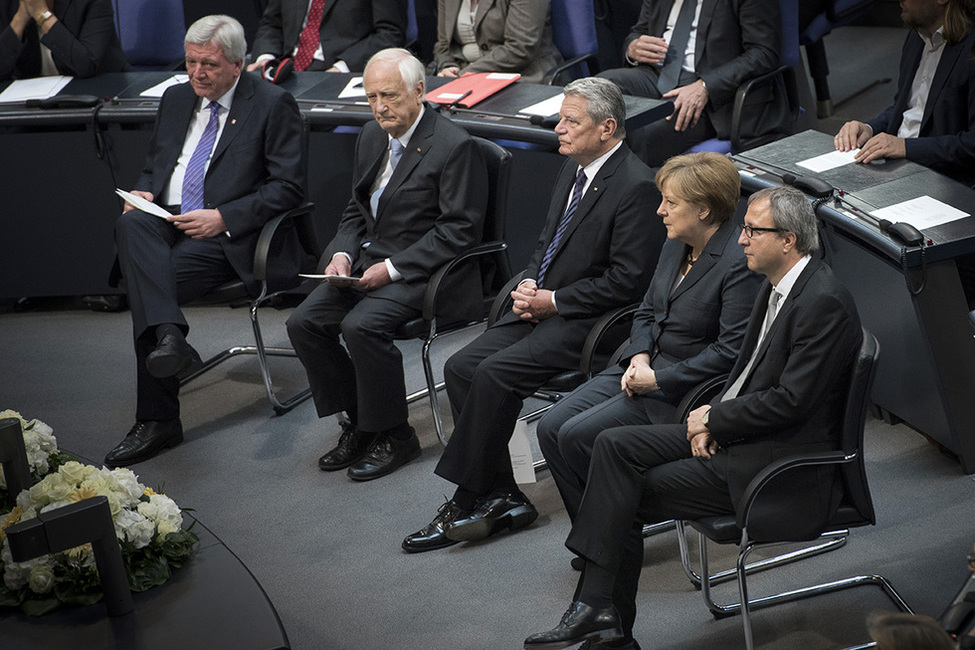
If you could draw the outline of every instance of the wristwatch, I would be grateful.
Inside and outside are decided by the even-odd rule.
[[[38,26],[42,26],[45,22],[55,15],[49,10],[45,10],[40,16],[39,18],[35,18],[35,22],[36,22]]]
[[[702,424],[706,427],[710,426],[709,425],[709,421],[710,409],[708,409],[703,415],[701,419]]]

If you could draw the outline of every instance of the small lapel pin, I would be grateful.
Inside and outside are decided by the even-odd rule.
[[[237,120],[235,118],[231,120],[231,125],[235,125]]]

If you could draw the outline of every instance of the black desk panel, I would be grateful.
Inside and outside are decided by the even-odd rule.
[[[880,230],[875,221],[861,212],[886,207],[926,194],[965,212],[975,212],[975,191],[931,170],[902,159],[877,165],[850,164],[815,175],[794,163],[833,150],[832,136],[808,131],[736,156],[745,190],[752,192],[781,182],[782,172],[820,177],[842,191],[856,209],[831,199],[818,206],[824,256],[854,295],[863,324],[877,336],[881,351],[872,399],[892,419],[900,419],[959,455],[963,471],[975,474],[975,339],[965,294],[954,259],[975,251],[975,220],[971,216],[923,231],[925,246],[906,246]]]

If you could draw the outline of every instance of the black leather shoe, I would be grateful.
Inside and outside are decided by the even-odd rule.
[[[419,457],[421,453],[419,441],[411,426],[412,437],[404,441],[392,438],[387,435],[379,434],[362,459],[348,468],[348,475],[351,479],[359,481],[368,481],[388,475],[406,463]]]
[[[360,460],[366,453],[375,440],[377,435],[360,431],[347,422],[341,422],[342,432],[337,446],[328,452],[319,459],[319,468],[323,471],[334,471],[346,468]]]
[[[456,541],[472,541],[486,538],[498,531],[507,528],[515,530],[525,527],[534,521],[538,515],[537,511],[524,494],[519,491],[513,492],[495,492],[479,498],[469,516],[458,520],[448,527],[446,533],[449,538]]]
[[[123,441],[107,454],[105,458],[105,464],[112,468],[130,465],[153,457],[165,447],[173,447],[183,441],[183,432],[179,418],[166,421],[137,421],[127,434]]]
[[[605,642],[589,639],[580,646],[577,650],[642,650],[637,641],[633,637],[628,638],[624,638]]]
[[[200,357],[196,350],[186,342],[184,338],[171,334],[166,334],[159,342],[156,347],[146,358],[146,365],[149,372],[155,378],[168,378],[179,374],[187,369],[195,363],[201,363]]]
[[[438,513],[431,523],[419,531],[408,536],[402,541],[402,547],[405,551],[413,553],[435,550],[448,547],[459,543],[446,537],[445,528],[458,518],[466,516],[469,512],[461,509],[453,500],[448,500],[439,508]]]
[[[535,634],[526,638],[524,645],[525,649],[542,648],[565,648],[589,640],[600,642],[612,641],[623,637],[619,615],[614,605],[601,609],[595,609],[580,601],[575,601],[569,607],[557,627],[547,632]]]

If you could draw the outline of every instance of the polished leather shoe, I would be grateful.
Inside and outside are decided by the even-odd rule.
[[[376,439],[376,434],[360,431],[348,422],[341,422],[342,432],[337,446],[328,452],[319,459],[319,468],[323,471],[334,471],[347,468],[361,459]]]
[[[628,638],[624,638],[605,642],[590,639],[583,643],[577,650],[642,650],[641,647],[633,637]]]
[[[127,434],[123,441],[107,454],[105,458],[105,464],[112,468],[130,465],[153,457],[165,447],[173,447],[183,441],[183,432],[179,418],[166,421],[137,421]]]
[[[185,338],[170,333],[163,336],[155,348],[146,358],[146,366],[151,376],[158,378],[167,378],[180,374],[189,368],[195,363],[202,363],[199,355],[195,349],[186,342]]]
[[[459,542],[451,540],[444,534],[446,529],[454,520],[466,516],[470,513],[462,509],[452,500],[448,500],[438,509],[438,514],[429,525],[405,538],[402,543],[402,548],[408,552],[415,553],[446,548]]]
[[[569,607],[557,627],[547,632],[535,634],[526,638],[524,645],[525,649],[542,648],[565,648],[589,640],[597,642],[604,642],[623,638],[619,614],[614,606],[600,609],[595,609],[580,601],[575,601]]]
[[[538,517],[537,511],[524,494],[517,490],[513,492],[494,492],[478,499],[469,516],[457,520],[446,529],[447,538],[457,541],[471,541],[483,539],[505,528],[516,530],[527,526]]]
[[[388,475],[406,463],[419,457],[421,453],[419,441],[414,430],[410,426],[411,436],[408,440],[400,440],[381,434],[377,437],[364,456],[347,470],[348,475],[351,479],[359,481],[368,481]]]

